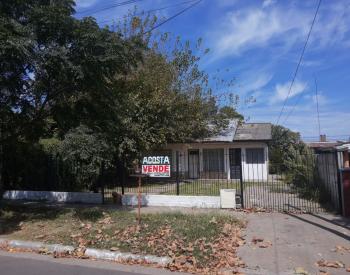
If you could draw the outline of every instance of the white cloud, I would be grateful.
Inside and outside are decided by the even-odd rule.
[[[274,93],[270,100],[271,105],[272,104],[284,101],[286,98],[288,94],[290,88],[291,82],[286,82],[288,83],[280,84],[276,84]],[[305,91],[307,87],[307,83],[299,81],[296,80],[293,85],[289,95],[289,99]]]
[[[93,6],[97,1],[98,0],[77,0],[75,1],[77,8],[85,8]]]
[[[246,95],[244,94],[255,92],[265,87],[271,80],[273,76],[272,74],[255,72],[255,74],[247,76],[245,75],[241,76],[244,80],[244,82],[240,83],[238,86],[238,90],[241,95]]]
[[[311,101],[316,107],[317,101],[318,101],[319,106],[325,105],[330,102],[328,98],[324,95],[322,91],[320,91],[319,90],[318,95],[316,99],[316,95],[306,95],[304,98]]]
[[[304,136],[311,136],[317,139],[318,135],[318,125],[316,107],[311,101],[309,104],[302,104],[297,105],[293,113],[285,123],[285,116],[289,111],[291,107],[287,106],[280,122],[285,126],[297,132],[300,132]],[[338,106],[339,110],[335,111],[333,105],[325,104],[320,110],[320,116],[321,132],[329,136],[342,135],[350,133],[347,129],[350,129],[350,114],[346,109],[340,107],[339,101],[335,106]],[[266,106],[253,106],[245,110],[242,114],[246,117],[250,117],[250,122],[267,122],[276,123],[277,118],[281,110],[282,106],[280,103],[267,108]]]
[[[297,43],[302,43],[305,41],[315,10],[313,6],[307,9],[291,5],[284,6],[271,3],[267,1],[268,9],[262,7],[254,8],[250,6],[231,12],[227,12],[219,22],[219,29],[216,21],[215,27],[209,36],[213,45],[211,47],[217,59],[234,55],[239,55],[251,49],[269,47],[281,47],[287,51]],[[315,48],[324,47],[335,43],[348,41],[346,37],[350,29],[350,17],[346,17],[344,13],[345,3],[341,2],[337,2],[328,7],[321,7],[309,44],[309,48]],[[342,43],[343,48],[345,44]]]
[[[275,4],[276,1],[274,0],[264,0],[262,6],[264,8],[266,8]]]

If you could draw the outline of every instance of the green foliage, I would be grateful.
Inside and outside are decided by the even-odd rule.
[[[107,167],[111,166],[113,158],[112,150],[113,146],[108,144],[104,136],[100,134],[97,134],[86,126],[81,125],[67,133],[59,148],[58,152],[62,157],[64,163],[77,166],[79,168],[75,175],[75,184],[83,188],[92,189],[96,189],[98,177],[101,173],[102,166]]]
[[[318,176],[316,164],[316,158],[313,153],[301,139],[299,133],[296,133],[282,126],[278,126],[274,125],[272,129],[272,141],[269,148],[270,158],[270,173],[284,173],[286,183],[290,184],[301,197],[314,200],[320,200],[321,193],[319,189],[321,185],[320,180]]]
[[[54,163],[55,168],[48,168],[40,173],[40,183],[53,174],[59,176],[57,181],[62,183],[62,178],[68,179],[67,184],[81,188],[94,188],[97,183],[102,163],[108,168],[121,163],[128,163],[144,152],[171,142],[183,142],[212,135],[226,127],[230,118],[244,118],[234,110],[239,99],[230,92],[232,81],[223,81],[216,77],[216,84],[211,84],[209,75],[199,68],[200,59],[209,51],[202,48],[200,38],[194,47],[187,41],[183,43],[179,37],[172,41],[169,34],[153,35],[147,31],[157,22],[157,18],[143,17],[132,17],[116,28],[100,28],[93,17],[78,19],[73,17],[75,3],[71,0],[28,0],[2,1],[0,8],[0,92],[1,142],[4,146],[4,154],[10,156],[6,160],[14,165],[18,161],[27,167],[26,159],[36,156],[44,163]],[[227,106],[220,106],[213,94],[212,88],[228,91]],[[36,148],[36,153],[28,149],[25,154],[10,155],[11,150],[19,152],[25,147]],[[13,174],[13,182],[23,185],[23,177]]]
[[[308,148],[305,143],[301,139],[300,134],[292,131],[291,130],[279,125],[272,125],[272,140],[269,145],[269,158],[271,167],[270,168],[271,172],[283,172],[288,171],[297,167],[303,162],[302,156],[305,155],[312,154]]]

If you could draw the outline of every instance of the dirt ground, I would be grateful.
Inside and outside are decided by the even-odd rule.
[[[248,224],[246,230],[246,244],[238,250],[238,254],[248,266],[241,270],[248,275],[262,274],[267,275],[302,274],[329,274],[333,275],[342,274],[350,274],[346,269],[350,267],[350,221],[339,216],[327,214],[313,215],[307,214],[299,215],[275,213],[252,213],[247,215]],[[316,263],[322,259],[329,262],[338,261],[344,264],[346,268],[319,267]],[[266,248],[259,248],[259,242],[253,243],[253,239],[263,239],[263,243],[267,243]],[[349,249],[347,252],[343,247]],[[323,273],[321,271],[329,272]]]

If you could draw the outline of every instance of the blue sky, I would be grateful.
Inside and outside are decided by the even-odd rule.
[[[226,79],[235,78],[236,81],[232,91],[240,96],[242,103],[238,110],[251,122],[269,122],[276,123],[285,99],[317,6],[318,0],[295,1],[257,0],[244,1],[240,0],[203,0],[199,4],[180,16],[163,25],[159,30],[170,32],[194,43],[199,37],[203,38],[204,47],[210,48],[210,52],[201,62],[202,68],[210,74],[216,74],[218,69],[221,77]],[[301,133],[306,140],[317,139],[318,131],[315,90],[315,77],[318,86],[321,132],[334,139],[349,139],[350,132],[350,0],[323,0],[300,68],[290,96],[280,120],[281,124]],[[129,5],[107,9],[94,14],[93,11],[119,3],[126,0],[77,0],[77,17],[90,15],[95,17],[98,22],[111,23],[125,14],[137,4],[138,9],[146,11],[184,2],[187,0],[141,0]],[[155,13],[162,18],[166,18],[192,4],[188,3],[180,6],[164,9]],[[247,105],[242,102],[252,95],[256,101]],[[295,105],[294,111],[288,115]]]

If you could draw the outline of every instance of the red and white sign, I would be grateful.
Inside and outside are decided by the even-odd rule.
[[[150,157],[145,157],[143,158],[142,167],[142,174],[145,174],[151,177],[170,177],[170,172],[171,170],[169,157],[167,156],[148,156]]]

